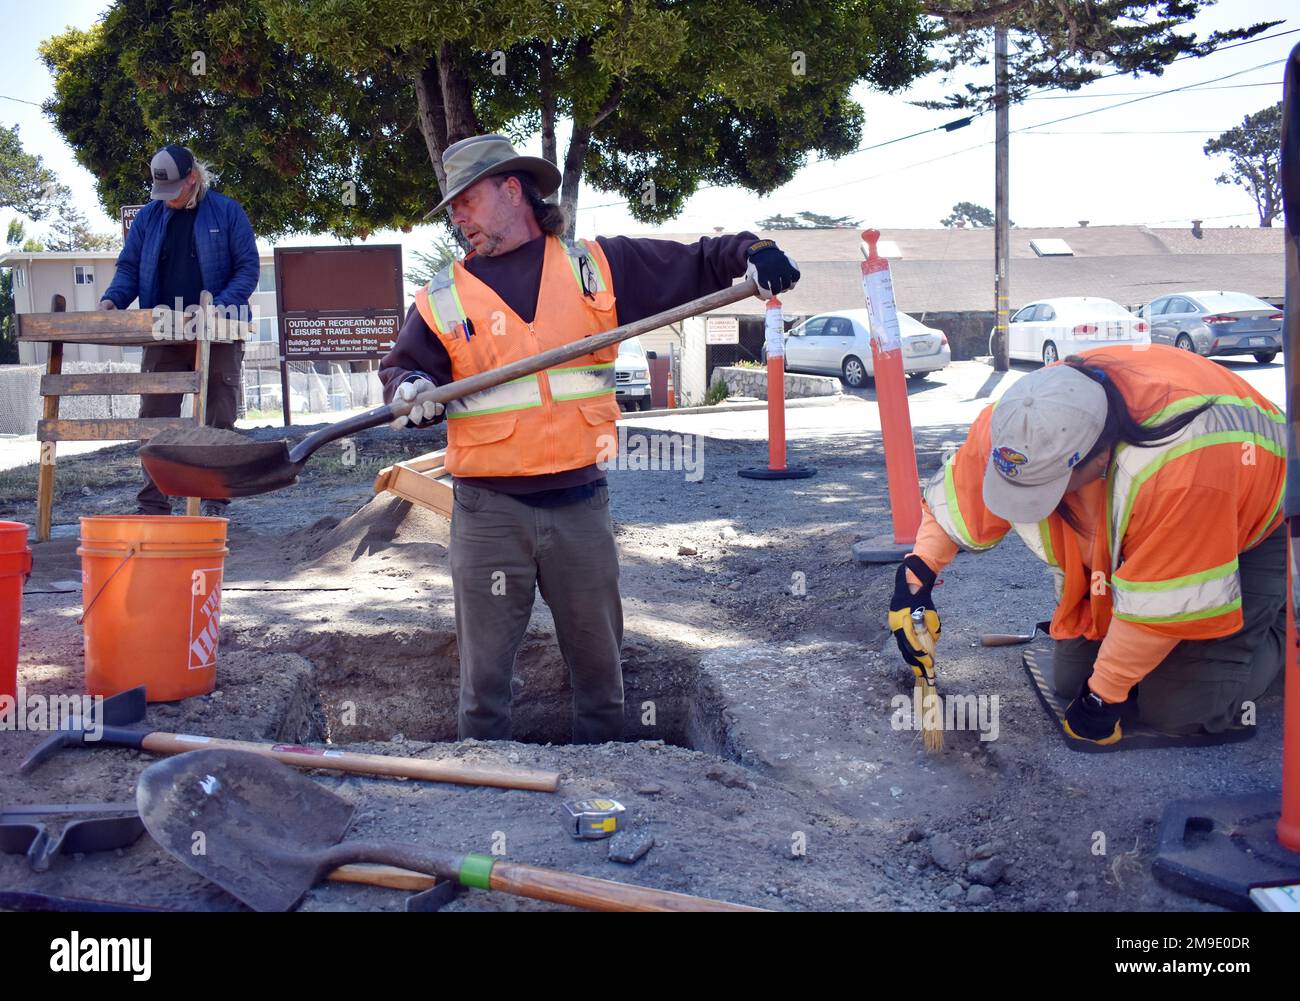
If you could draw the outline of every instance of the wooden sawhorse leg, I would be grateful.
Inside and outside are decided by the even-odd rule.
[[[210,340],[201,337],[196,343],[195,370],[199,376],[198,392],[194,395],[193,408],[196,427],[203,427],[205,423],[209,368],[210,362]],[[200,514],[201,497],[188,497],[186,503],[186,512],[188,516],[196,516]]]
[[[56,441],[40,441],[37,499],[37,541],[48,541],[50,537],[54,486]],[[61,373],[63,358],[63,342],[51,341],[46,373],[54,375]],[[59,395],[50,395],[43,398],[43,417],[47,420],[58,419],[60,400]]]

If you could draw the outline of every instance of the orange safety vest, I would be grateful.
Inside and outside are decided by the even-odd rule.
[[[1104,638],[1113,615],[1174,639],[1206,639],[1230,635],[1242,629],[1238,555],[1260,543],[1281,521],[1285,474],[1285,418],[1277,408],[1231,371],[1199,356],[1170,347],[1155,345],[1097,348],[1081,354],[1089,364],[1102,368],[1117,387],[1137,420],[1152,426],[1206,402],[1211,406],[1176,435],[1151,447],[1117,445],[1105,479],[1086,486],[1097,501],[1092,546],[1055,512],[1038,524],[1011,524],[995,516],[983,503],[982,484],[991,452],[990,427],[993,405],[981,412],[964,443],[925,487],[926,506],[948,535],[962,550],[983,550],[995,545],[1012,527],[1054,573],[1058,603],[1051,626],[1053,638]]]
[[[455,477],[539,476],[583,467],[614,455],[617,440],[616,423],[620,413],[615,394],[615,362],[619,346],[612,345],[568,362],[447,404],[448,445],[445,466]],[[616,327],[617,319],[609,265],[599,244],[591,240],[572,245],[547,235],[535,319],[527,324],[459,261],[447,266],[416,294],[416,305],[427,326],[434,331],[450,355],[453,379],[460,380]]]

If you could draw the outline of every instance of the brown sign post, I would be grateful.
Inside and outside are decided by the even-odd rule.
[[[292,422],[288,367],[289,361],[326,361],[381,359],[392,348],[404,316],[404,294],[400,245],[289,247],[274,249],[283,413],[286,427]]]

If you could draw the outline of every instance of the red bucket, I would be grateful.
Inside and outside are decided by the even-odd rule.
[[[32,555],[27,543],[29,525],[0,520],[0,696],[17,697],[17,667],[21,622],[21,612],[23,587],[32,569]]]

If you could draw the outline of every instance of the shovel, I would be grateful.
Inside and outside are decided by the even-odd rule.
[[[288,911],[298,904],[307,891],[337,867],[354,862],[376,862],[421,872],[470,887],[495,890],[541,900],[606,911],[752,911],[760,909],[519,864],[480,854],[462,854],[425,846],[342,840],[350,824],[355,806],[278,762],[243,752],[199,750],[159,761],[143,771],[136,790],[140,816],[150,834],[172,856],[257,911]],[[195,853],[196,835],[202,834],[203,851]]]
[[[139,686],[108,698],[102,704],[103,727],[95,728],[90,721],[73,720],[73,725],[46,738],[19,765],[19,774],[27,774],[65,747],[124,747],[159,754],[178,754],[202,747],[252,752],[303,769],[333,770],[359,774],[553,792],[559,788],[560,773],[511,768],[468,766],[452,760],[437,760],[350,752],[336,749],[235,740],[190,734],[137,730],[124,725],[142,720],[146,714],[145,686]]]
[[[348,435],[389,423],[410,411],[411,402],[401,401],[379,407],[318,430],[291,447],[287,441],[255,442],[235,432],[202,426],[161,432],[140,449],[142,465],[163,493],[175,496],[197,496],[222,499],[260,494],[292,485],[310,456],[324,445]],[[750,279],[657,314],[443,386],[421,395],[420,401],[446,403],[580,357],[638,335],[756,294],[756,284]]]

